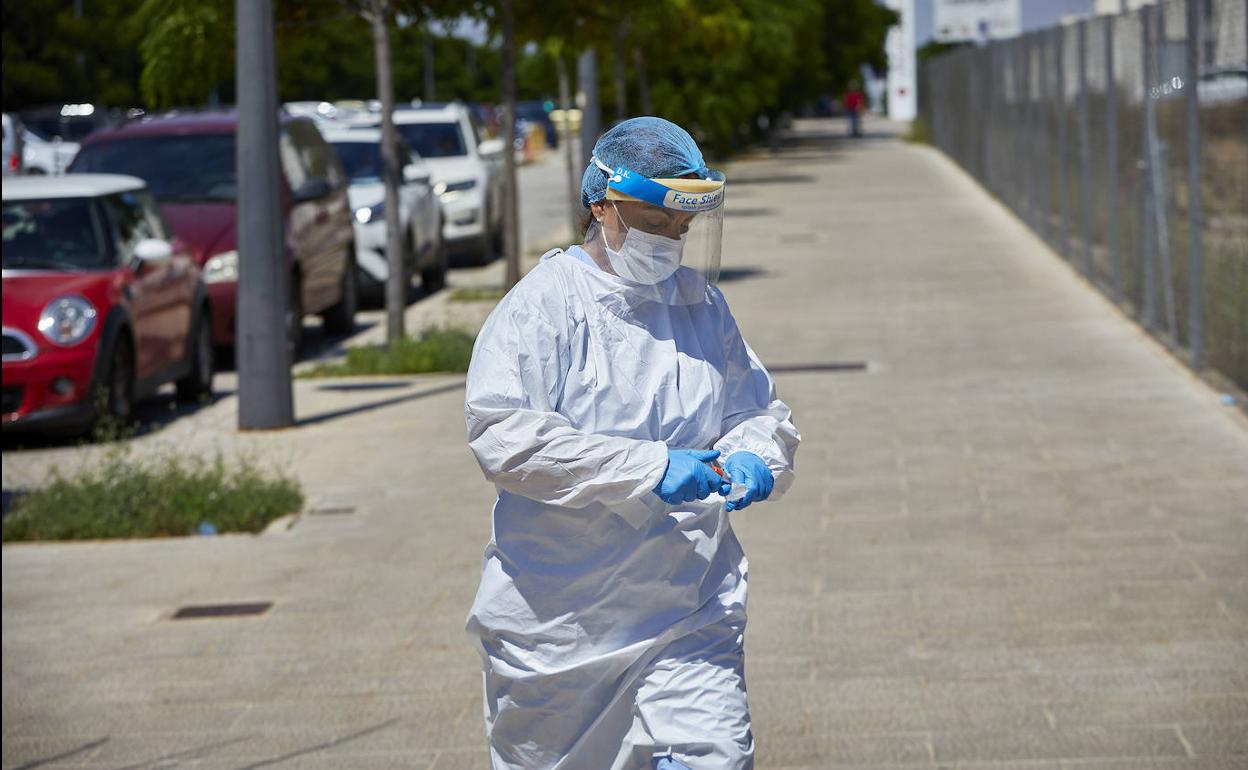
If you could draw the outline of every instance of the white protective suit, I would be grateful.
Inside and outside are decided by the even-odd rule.
[[[772,501],[790,486],[799,436],[766,371],[742,338],[721,293],[713,287],[701,305],[672,305],[634,300],[617,277],[594,266],[583,249],[548,253],[492,313],[478,338],[468,376],[465,408],[470,447],[498,492],[481,583],[467,621],[484,663],[485,717],[494,769],[640,770],[667,751],[694,770],[752,768],[753,752],[743,670],[747,562],[719,497],[669,507],[652,492],[665,474],[669,447],[755,452],[776,476]]]

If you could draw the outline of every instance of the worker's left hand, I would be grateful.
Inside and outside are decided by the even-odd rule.
[[[739,500],[727,502],[725,508],[729,511],[743,509],[753,502],[766,500],[772,491],[774,480],[774,476],[764,461],[756,454],[746,451],[738,451],[731,454],[723,463],[724,470],[728,473],[733,483],[746,485],[747,491],[745,496]]]

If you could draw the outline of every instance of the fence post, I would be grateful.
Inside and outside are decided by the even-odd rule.
[[[1032,123],[1033,113],[1031,79],[1031,64],[1032,42],[1030,35],[1024,35],[1019,42],[1021,49],[1021,76],[1023,85],[1019,95],[1022,105],[1021,124],[1022,145],[1019,159],[1022,164],[1022,201],[1024,206],[1023,217],[1029,224],[1033,230],[1037,229],[1034,207],[1034,158],[1033,153],[1035,142]]]
[[[1203,329],[1203,292],[1202,207],[1201,138],[1197,87],[1199,82],[1201,45],[1200,0],[1186,0],[1187,19],[1186,82],[1185,86],[1188,180],[1189,270],[1188,303],[1189,316],[1188,331],[1191,367],[1198,370],[1203,364],[1204,348]]]
[[[1080,174],[1082,221],[1082,249],[1083,271],[1088,280],[1094,280],[1092,257],[1091,171],[1089,98],[1088,93],[1087,20],[1080,20],[1077,24],[1079,108]]]
[[[1039,199],[1038,212],[1040,219],[1040,234],[1045,241],[1052,245],[1051,229],[1052,173],[1050,148],[1052,101],[1049,89],[1049,61],[1051,57],[1051,43],[1049,35],[1041,32],[1036,35],[1038,51],[1038,99],[1037,120],[1038,156],[1040,163],[1039,173],[1042,189]]]
[[[1027,139],[1025,132],[1026,124],[1026,102],[1023,96],[1024,39],[1019,38],[1011,41],[1012,83],[1013,108],[1011,112],[1011,130],[1015,139],[1011,161],[1012,174],[1014,183],[1014,206],[1016,214],[1026,221],[1025,199],[1026,195],[1025,179],[1026,175],[1025,150]]]
[[[1104,32],[1106,86],[1106,132],[1107,206],[1107,238],[1112,274],[1112,298],[1119,304],[1123,299],[1118,202],[1118,184],[1119,180],[1118,157],[1117,108],[1117,93],[1115,71],[1115,15],[1103,16]]]
[[[1059,27],[1053,30],[1057,41],[1055,48],[1057,88],[1057,112],[1058,172],[1060,221],[1059,238],[1059,252],[1064,259],[1070,260],[1069,243],[1069,224],[1067,170],[1067,118],[1064,61],[1065,50],[1063,29]]]
[[[1153,6],[1145,5],[1139,9],[1141,25],[1141,80],[1143,89],[1144,149],[1144,169],[1142,229],[1144,301],[1142,310],[1144,327],[1150,331],[1156,330],[1157,310],[1156,295],[1156,250],[1154,205],[1155,157],[1154,148],[1155,144],[1151,84],[1152,42],[1152,20]]]

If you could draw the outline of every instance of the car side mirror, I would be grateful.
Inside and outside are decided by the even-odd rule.
[[[403,180],[410,183],[426,183],[430,180],[430,175],[427,169],[420,165],[413,163],[403,167]]]
[[[133,255],[136,260],[143,265],[152,265],[162,263],[171,259],[173,255],[172,245],[167,240],[156,238],[147,238],[140,241],[134,246]]]
[[[293,191],[292,196],[295,202],[305,202],[319,199],[327,196],[332,193],[333,187],[327,179],[319,177],[314,177],[306,180],[300,187]]]
[[[492,138],[481,142],[478,148],[478,153],[483,156],[488,157],[492,157],[501,156],[504,149],[504,144],[503,140],[496,138]]]

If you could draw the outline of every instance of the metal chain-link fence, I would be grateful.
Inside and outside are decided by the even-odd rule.
[[[1166,0],[1127,14],[1097,17],[982,46],[959,49],[924,62],[920,70],[920,115],[932,143],[955,159],[1094,283],[1134,315],[1144,327],[1187,355],[1195,368],[1212,367],[1248,391],[1248,21],[1247,0]]]

